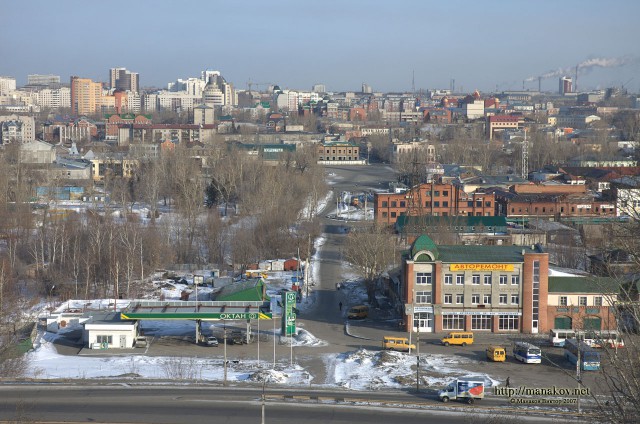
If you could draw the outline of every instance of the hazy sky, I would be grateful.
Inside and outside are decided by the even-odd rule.
[[[67,83],[71,74],[108,82],[108,68],[123,67],[140,74],[141,86],[165,86],[168,81],[200,75],[202,69],[216,69],[239,89],[247,88],[247,81],[278,84],[282,87],[309,90],[314,83],[324,83],[329,91],[359,90],[364,82],[377,91],[411,90],[413,72],[416,88],[449,88],[452,78],[458,90],[522,89],[523,80],[597,58],[616,59],[621,66],[584,68],[579,75],[579,89],[624,85],[635,92],[640,91],[640,0],[410,0],[380,1],[376,0],[218,1],[111,0],[107,1],[1,0],[0,5],[0,75],[16,76],[19,85],[26,83],[27,74],[58,74]],[[557,76],[543,79],[542,89],[558,90]],[[526,88],[537,89],[537,80],[526,84]]]

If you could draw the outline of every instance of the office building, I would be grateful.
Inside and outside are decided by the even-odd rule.
[[[125,68],[111,68],[110,71],[110,88],[117,91],[124,91],[139,92],[139,74],[128,70]]]

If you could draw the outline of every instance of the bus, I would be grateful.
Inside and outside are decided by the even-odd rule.
[[[576,365],[578,361],[578,351],[580,356],[580,368],[585,371],[589,371],[593,370],[596,371],[600,369],[600,352],[599,352],[584,342],[573,339],[569,339],[565,341],[564,351],[564,355],[567,360],[573,364]]]
[[[574,330],[568,329],[550,329],[549,339],[552,346],[557,347],[563,347],[566,339],[573,339],[577,336]]]
[[[601,331],[593,332],[589,332],[579,333],[580,337],[585,343],[591,347],[596,348],[603,348],[607,347],[612,349],[623,348],[624,346],[624,342],[622,338],[617,331],[613,330],[603,330]]]
[[[516,342],[513,349],[513,353],[516,359],[524,363],[541,363],[541,349],[535,345],[525,342]]]

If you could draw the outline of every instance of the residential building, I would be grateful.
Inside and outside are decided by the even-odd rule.
[[[200,104],[202,105],[195,106],[193,110],[193,124],[200,125],[211,125],[215,123],[215,112],[214,108],[209,106],[205,104]]]
[[[402,303],[407,305],[404,330],[418,332],[475,331],[518,333],[544,333],[550,329],[547,317],[548,279],[548,254],[537,247],[525,246],[464,246],[436,245],[427,235],[420,235],[402,257],[402,278],[399,289]]]
[[[4,76],[0,76],[0,96],[3,96],[8,94],[16,90],[16,79],[13,77]]]
[[[563,76],[559,78],[559,94],[562,95],[573,92],[572,87],[572,78],[567,76]]]
[[[72,76],[70,81],[71,89],[70,95],[71,97],[71,111],[72,115],[89,115],[99,113],[102,109],[102,83],[98,82],[93,82],[91,79]]]
[[[12,114],[10,115],[0,115],[0,133],[2,144],[7,144],[13,142],[24,143],[36,140],[35,139],[35,120],[33,116]]]

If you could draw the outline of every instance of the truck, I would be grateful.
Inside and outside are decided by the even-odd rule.
[[[442,402],[447,402],[450,400],[458,400],[465,401],[469,404],[473,404],[475,400],[484,398],[485,387],[485,383],[484,379],[470,378],[459,378],[450,383],[445,389],[439,391],[438,394]]]

